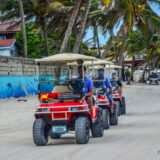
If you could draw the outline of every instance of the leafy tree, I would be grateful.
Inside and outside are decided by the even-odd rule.
[[[27,40],[28,52],[28,56],[29,58],[33,58],[42,57],[44,51],[43,48],[43,42],[44,38],[42,34],[40,33],[38,28],[36,27],[35,23],[31,22],[26,24],[27,37],[28,41]],[[23,39],[22,32],[18,32],[15,36],[16,40],[17,40],[17,44],[20,55],[23,55],[23,48],[22,41]]]

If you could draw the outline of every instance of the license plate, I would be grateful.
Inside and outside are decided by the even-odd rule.
[[[66,126],[52,126],[52,133],[59,134],[64,134],[68,131],[67,130]]]

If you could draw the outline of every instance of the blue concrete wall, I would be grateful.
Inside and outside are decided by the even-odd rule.
[[[26,94],[30,95],[34,95],[38,93],[37,89],[38,83],[38,76],[0,76],[0,98],[7,98],[14,97],[19,98],[17,97],[22,97],[26,96]]]
[[[40,76],[40,78],[38,76],[0,76],[0,99],[5,98],[16,97],[14,98],[23,97],[27,95],[34,95],[38,94],[38,86],[39,78],[40,80],[41,81],[52,80],[55,78],[52,76]],[[41,83],[40,88],[41,92],[48,92],[52,91],[54,86],[54,82],[50,82],[42,84]],[[63,80],[67,78],[67,75],[63,75],[62,77],[61,75],[61,80]]]

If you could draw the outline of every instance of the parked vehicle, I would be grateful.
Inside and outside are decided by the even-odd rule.
[[[158,85],[159,84],[158,80],[159,82],[159,77],[158,72],[151,72],[151,76],[150,74],[149,79],[150,85],[154,84]]]

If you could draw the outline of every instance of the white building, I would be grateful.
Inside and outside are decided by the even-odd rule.
[[[0,56],[9,56],[13,57],[17,56],[16,41],[16,39],[7,39],[3,40],[0,40]]]

